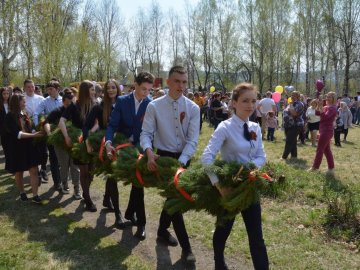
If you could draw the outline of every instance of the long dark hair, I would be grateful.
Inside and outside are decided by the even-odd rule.
[[[20,130],[26,131],[27,132],[31,132],[31,128],[32,124],[30,119],[26,113],[27,112],[22,112],[21,108],[20,107],[20,101],[24,100],[26,96],[18,94],[20,95],[12,95],[9,102],[9,113],[17,120],[17,124]],[[24,125],[22,125],[21,117],[24,121]]]
[[[7,87],[1,87],[0,90],[0,111],[3,111],[4,109],[4,105],[3,92],[5,91],[9,91],[9,98],[7,102],[9,105],[10,96],[11,98],[11,93]]]
[[[81,82],[79,89],[78,98],[77,102],[80,106],[80,115],[82,120],[86,118],[86,114],[87,115],[94,104],[94,103],[91,97],[90,96],[90,88],[94,87],[93,83],[91,81],[85,80]]]
[[[104,126],[108,126],[107,125],[112,109],[112,105],[111,100],[107,92],[108,85],[111,83],[112,83],[116,86],[117,92],[116,98],[117,97],[120,95],[121,91],[118,83],[114,79],[110,79],[105,83],[104,88],[103,107],[103,120]]]

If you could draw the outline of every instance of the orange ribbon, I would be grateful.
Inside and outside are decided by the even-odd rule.
[[[195,201],[183,188],[178,186],[179,177],[182,172],[186,170],[187,169],[181,168],[179,168],[176,173],[174,177],[174,183],[176,188],[185,199],[191,202],[195,202]]]
[[[126,144],[122,144],[115,147],[115,151],[112,152],[112,156],[111,160],[114,161],[116,160],[116,151],[123,148],[130,146],[132,146],[132,144],[130,143],[124,143]],[[98,157],[100,161],[104,162],[103,158],[103,154],[105,146],[105,137],[102,138],[102,139],[100,148]]]

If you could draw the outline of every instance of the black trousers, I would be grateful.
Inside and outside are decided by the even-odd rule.
[[[127,209],[125,213],[125,216],[132,216],[135,212],[136,214],[138,226],[145,226],[146,224],[145,206],[144,201],[144,188],[140,187],[135,187],[133,184],[130,194],[130,196]]]
[[[119,193],[118,189],[117,182],[114,178],[109,177],[108,179],[107,177],[105,188],[105,199],[110,198],[114,208],[114,212],[117,214],[121,213],[120,212],[119,201]]]
[[[170,215],[163,209],[160,216],[159,226],[158,231],[158,235],[164,234],[170,226],[172,222],[172,224],[176,235],[181,247],[185,250],[189,250],[191,248],[188,235],[186,230],[184,221],[183,216],[181,212],[177,212],[172,215]],[[177,159],[180,157],[181,153],[174,153],[166,151],[160,150],[158,148],[157,153],[158,155],[163,156],[171,157]],[[189,162],[185,165],[189,166],[190,162]]]
[[[340,138],[340,134],[342,133],[343,129],[342,127],[336,127],[338,128],[334,129],[334,140],[336,145],[341,145]]]
[[[269,265],[266,247],[264,241],[262,232],[261,215],[261,207],[259,203],[255,203],[245,210],[241,212],[245,225],[248,236],[250,251],[254,267],[257,270],[264,270],[269,269]],[[220,266],[225,264],[224,251],[226,242],[229,236],[232,229],[235,218],[230,220],[224,220],[223,216],[221,215],[217,217],[218,221],[222,222],[222,226],[217,226],[213,235],[213,243],[215,264]]]
[[[301,128],[302,127],[295,127],[289,128],[285,128],[285,132],[286,140],[284,151],[282,157],[284,159],[286,159],[291,152],[291,157],[297,158],[297,138]]]
[[[54,148],[54,146],[48,144],[47,146],[49,154],[50,166],[50,168],[52,176],[54,182],[54,186],[56,186],[60,184],[60,169],[58,161]]]

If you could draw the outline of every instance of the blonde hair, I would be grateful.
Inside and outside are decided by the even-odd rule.
[[[328,92],[326,95],[326,97],[331,96],[333,101],[332,100],[332,104],[333,106],[336,102],[336,93],[334,92]]]

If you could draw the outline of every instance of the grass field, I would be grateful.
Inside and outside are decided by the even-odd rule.
[[[298,147],[298,160],[278,161],[284,148],[283,134],[281,130],[276,131],[277,142],[264,142],[267,158],[277,175],[285,175],[285,181],[275,197],[267,196],[262,199],[264,237],[267,245],[271,269],[360,269],[360,256],[359,252],[360,236],[359,211],[360,183],[360,127],[355,127],[349,130],[348,142],[342,143],[343,147],[339,148],[332,147],[335,158],[336,174],[334,178],[325,176],[326,164],[325,158],[321,167],[322,172],[310,173],[305,170],[311,166],[316,150],[308,144]],[[107,236],[91,227],[76,215],[63,211],[61,205],[55,209],[50,203],[40,207],[25,207],[14,199],[18,193],[14,185],[12,177],[1,170],[0,179],[0,269],[153,269],[152,265],[130,250],[122,248],[111,236],[110,231]],[[206,256],[212,256],[211,247],[215,218],[200,212],[189,212],[184,215],[190,237],[208,249]],[[250,263],[250,256],[245,229],[240,215],[236,221],[228,242],[226,252],[229,257],[236,258],[244,255]],[[163,199],[152,188],[145,191],[147,214],[157,220]],[[195,159],[199,158],[213,131],[205,122]],[[103,190],[104,182],[97,178],[91,189]],[[121,204],[126,205],[127,198],[123,198]]]

